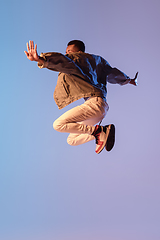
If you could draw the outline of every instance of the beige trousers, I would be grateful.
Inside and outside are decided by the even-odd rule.
[[[66,132],[70,133],[67,140],[68,144],[76,146],[85,143],[94,139],[95,139],[93,135],[91,135],[95,129],[94,125],[101,121],[105,116],[109,108],[107,103],[100,97],[92,97],[85,101],[83,104],[73,108],[62,115],[53,123],[53,128],[58,131],[61,132]]]

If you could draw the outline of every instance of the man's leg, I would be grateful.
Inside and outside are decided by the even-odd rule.
[[[69,135],[67,139],[67,143],[70,145],[75,146],[80,145],[84,143],[88,142],[92,140],[95,140],[95,137],[92,135],[86,134],[88,133],[84,134],[76,134],[73,133],[69,134]],[[101,117],[94,118],[87,120],[82,121],[84,122],[79,122],[79,124],[83,124],[93,126],[102,120],[103,120],[104,117],[103,116]]]
[[[91,98],[81,105],[78,106],[68,111],[59,117],[53,124],[53,128],[58,131],[60,132],[64,132],[80,134],[86,134],[86,133],[90,135],[92,134],[95,128],[93,125],[88,125],[82,122],[88,120],[92,121],[92,119],[98,119],[97,122],[103,119],[105,116],[107,112],[108,108],[108,103],[104,102],[102,98],[98,97],[93,97],[95,98]]]
[[[108,110],[108,103],[104,102],[102,98],[98,97],[88,99],[85,103],[70,110],[65,113],[56,120],[53,124],[54,129],[60,132],[68,132],[76,135],[73,136],[80,138],[82,144],[83,143],[89,141],[95,138],[96,138],[97,147],[96,148],[96,152],[98,153],[103,149],[104,145],[107,140],[108,132],[104,131],[103,127],[93,126],[95,122],[96,123],[102,120],[105,116]],[[93,124],[88,126],[86,121],[90,121],[90,125],[92,120],[94,120]],[[82,135],[78,137],[77,134]],[[104,142],[102,146],[102,141]],[[100,145],[101,147],[98,146]]]

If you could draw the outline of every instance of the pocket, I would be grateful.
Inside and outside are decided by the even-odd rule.
[[[69,85],[68,85],[65,83],[63,83],[63,87],[67,95],[69,95]]]

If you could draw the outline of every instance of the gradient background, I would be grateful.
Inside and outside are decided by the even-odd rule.
[[[160,33],[159,29],[160,17],[160,0],[133,0],[94,0],[32,0],[27,1],[17,0],[5,0],[0,3],[1,46],[0,95],[1,113],[0,124],[1,128],[0,173],[0,239],[5,240],[128,240],[160,240],[160,127],[159,98],[160,81],[159,77],[160,51]],[[82,39],[86,44],[86,52],[97,54],[105,58],[113,67],[117,67],[131,77],[139,70],[138,87],[130,85],[122,86],[108,84],[108,101],[110,108],[107,117],[103,120],[103,124],[114,123],[116,127],[116,143],[114,149],[109,153],[104,150],[101,154],[96,155],[94,142],[75,147],[69,146],[66,141],[67,135],[53,131],[52,122],[65,111],[78,104],[77,102],[59,111],[52,97],[57,79],[57,73],[44,69],[39,69],[35,62],[31,62],[25,57],[26,42],[33,39],[38,45],[38,53],[52,51],[65,52],[67,42],[73,39]]]

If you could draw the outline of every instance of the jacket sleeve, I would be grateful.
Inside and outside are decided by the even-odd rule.
[[[53,71],[62,72],[68,74],[83,75],[83,73],[82,71],[75,62],[68,57],[60,53],[56,52],[52,52],[48,53],[41,53],[40,58],[46,61],[42,64],[38,63],[38,67],[41,68],[47,68]]]
[[[116,84],[124,85],[130,82],[131,80],[127,75],[116,68],[112,68],[110,72],[107,76],[107,80],[109,83]]]
[[[109,63],[105,60],[103,60],[104,65],[104,69],[106,76],[107,83],[108,82],[113,84],[117,84],[124,85],[130,82],[131,79],[124,73],[118,69],[116,68],[112,68]]]

